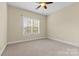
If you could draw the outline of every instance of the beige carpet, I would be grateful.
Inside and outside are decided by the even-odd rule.
[[[61,56],[59,55],[64,56],[72,56],[79,55],[79,48],[69,45],[62,43],[52,40],[46,39],[42,39],[40,40],[36,40],[28,42],[23,42],[18,44],[8,45],[2,55],[3,56]]]

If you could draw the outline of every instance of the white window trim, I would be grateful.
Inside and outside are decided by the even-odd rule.
[[[40,19],[35,18],[26,16],[20,16],[22,17],[22,21],[23,29],[23,34],[24,36],[29,35],[36,35],[40,34]],[[36,33],[32,32],[34,33],[29,33],[25,34],[24,27],[24,22],[23,18],[25,17],[33,19],[39,20],[38,31],[38,32]]]

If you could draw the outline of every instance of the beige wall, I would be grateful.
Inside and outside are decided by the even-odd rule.
[[[48,16],[48,22],[47,20],[48,24],[48,37],[56,38],[61,41],[66,42],[73,43],[71,44],[79,46],[79,3],[76,3],[72,5],[63,9],[58,11],[59,12],[55,12]]]
[[[6,3],[1,2],[0,5],[0,56],[1,54],[3,51],[3,50],[7,44],[7,7]]]
[[[8,42],[12,42],[21,41],[25,40],[30,40],[34,38],[38,38],[37,39],[41,37],[45,37],[46,35],[46,21],[45,16],[43,16],[39,14],[34,13],[29,11],[23,10],[22,9],[10,6],[8,6]],[[40,19],[41,23],[40,21],[41,25],[41,33],[38,35],[34,35],[36,36],[31,35],[30,37],[26,37],[26,39],[24,39],[22,27],[22,18],[21,17],[22,15],[27,16],[34,17]],[[30,38],[31,39],[29,39],[29,38]]]

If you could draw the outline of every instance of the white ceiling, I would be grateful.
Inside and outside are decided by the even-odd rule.
[[[8,6],[9,5],[21,8],[27,10],[38,13],[44,15],[48,15],[63,8],[68,6],[72,4],[74,2],[55,2],[52,4],[47,5],[48,8],[46,9],[42,8],[42,7],[38,9],[35,8],[38,6],[39,6],[39,4],[34,2],[8,2]]]

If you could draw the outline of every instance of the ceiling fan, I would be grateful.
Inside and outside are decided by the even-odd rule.
[[[38,1],[39,5],[36,9],[40,9],[38,8],[43,7],[46,9],[47,9],[47,4],[52,4],[54,2],[39,2]]]

